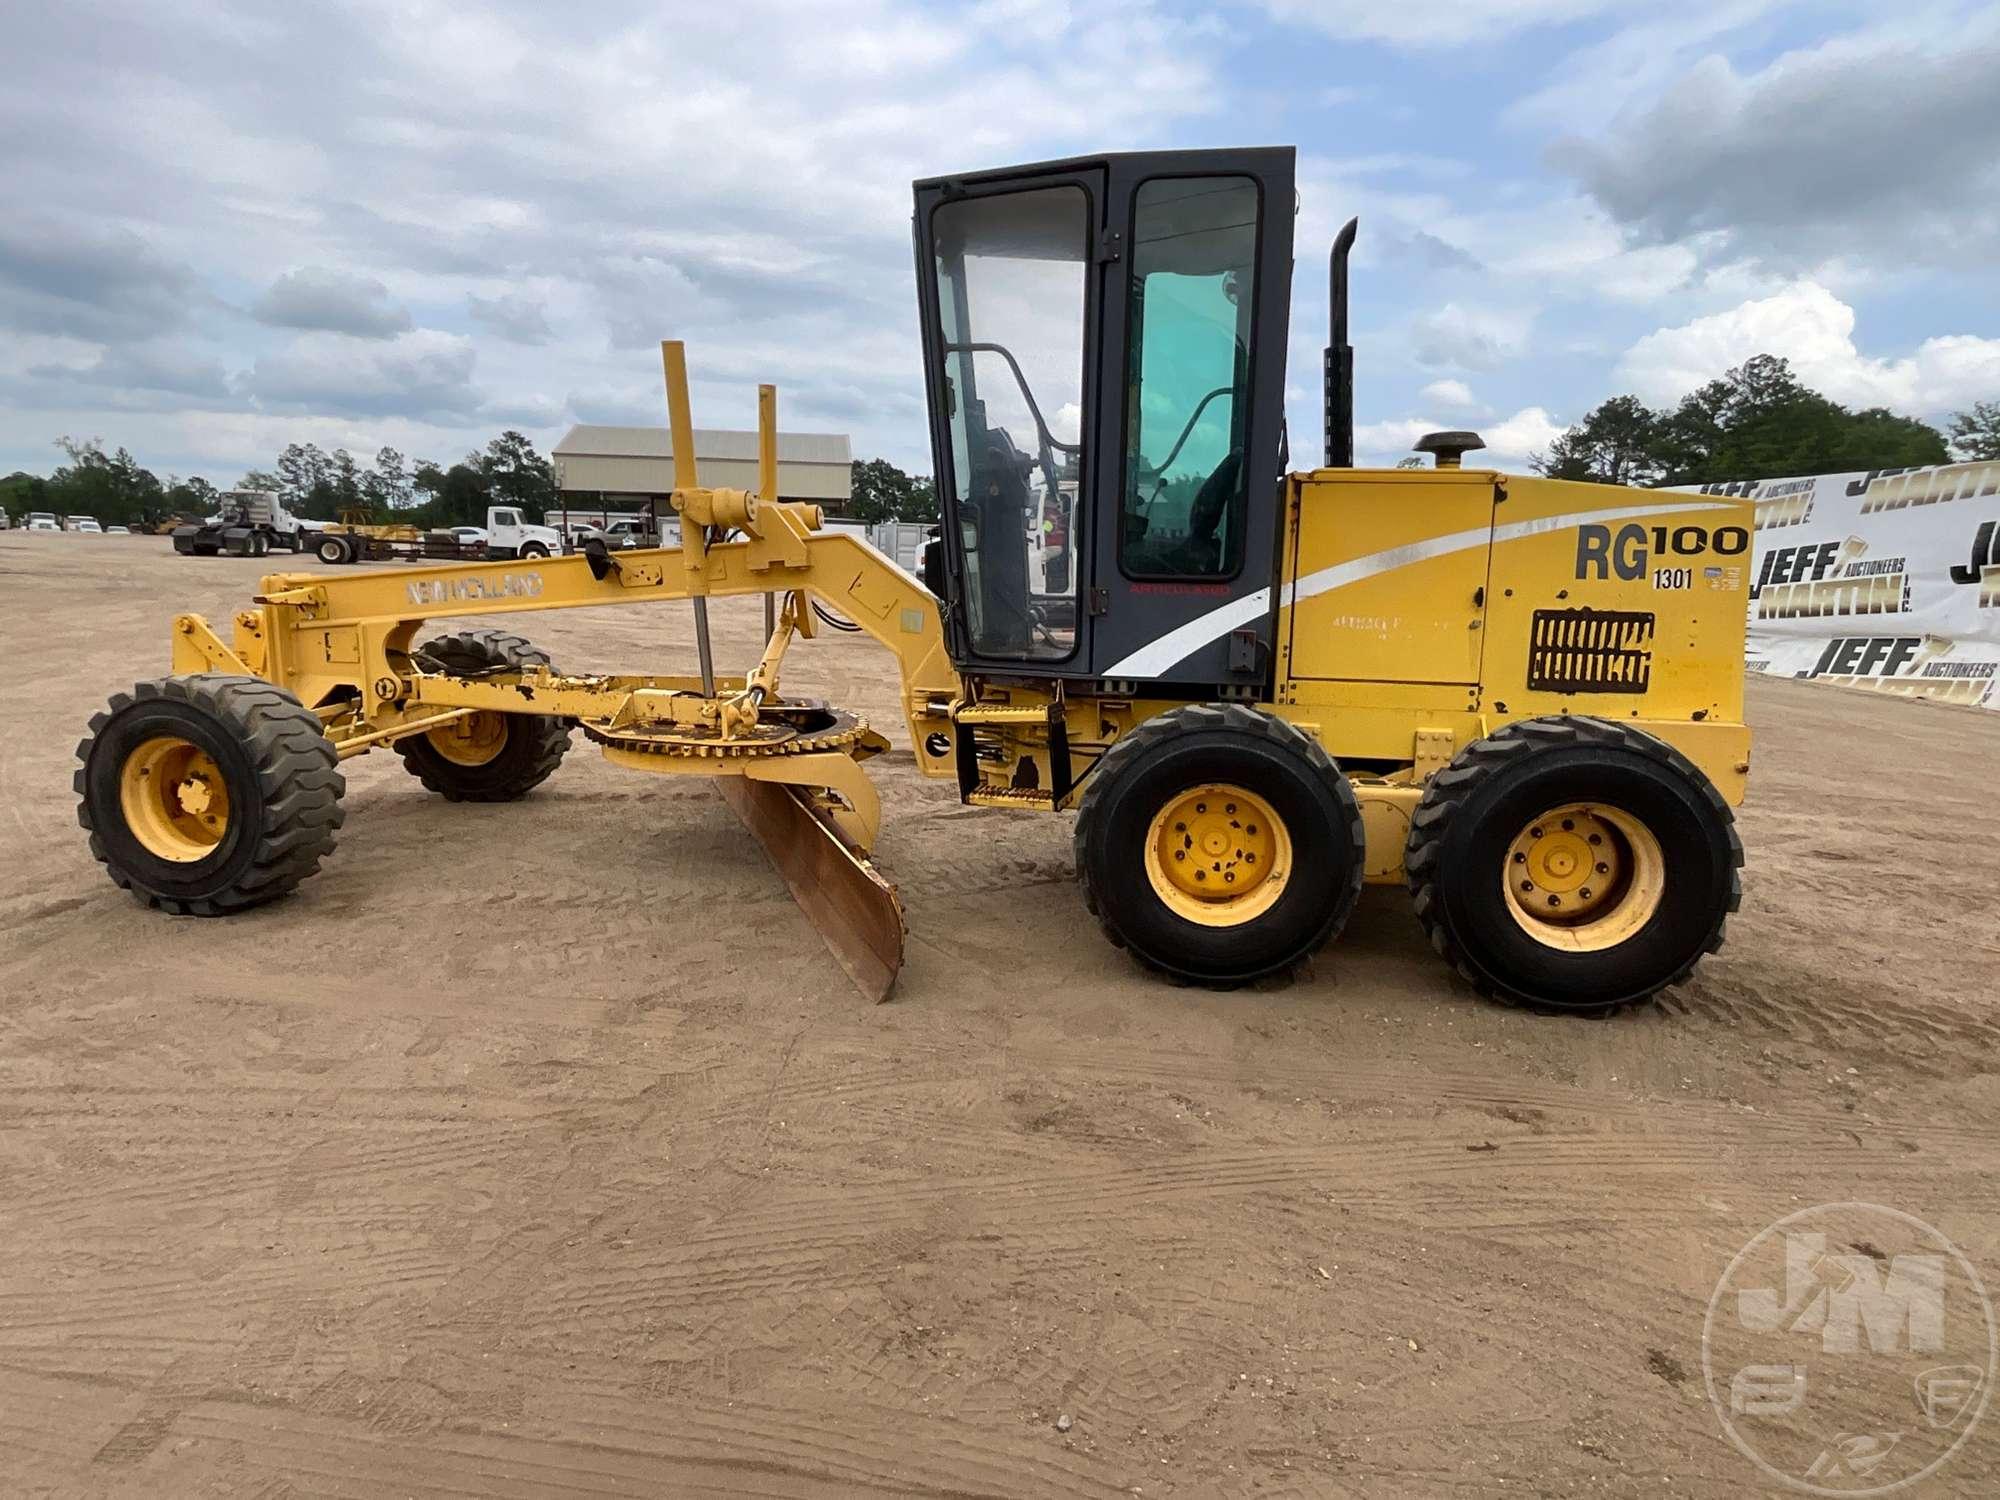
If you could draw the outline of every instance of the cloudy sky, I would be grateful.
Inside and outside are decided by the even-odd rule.
[[[1660,404],[1756,351],[1780,352],[1835,398],[1934,417],[2000,391],[2000,7],[1954,0],[1674,0],[932,0],[320,4],[72,1],[9,7],[9,86],[0,93],[0,470],[48,471],[63,433],[126,444],[152,468],[230,482],[292,440],[449,459],[508,425],[549,447],[571,421],[661,422],[657,339],[689,339],[700,423],[754,425],[754,381],[777,380],[787,428],[851,432],[857,452],[928,470],[907,230],[912,177],[1107,149],[1295,143],[1303,155],[1290,397],[1294,452],[1316,452],[1324,245],[1342,218],[1360,214],[1354,335],[1363,459],[1390,461],[1431,427],[1475,425],[1510,468],[1603,396],[1625,389]]]

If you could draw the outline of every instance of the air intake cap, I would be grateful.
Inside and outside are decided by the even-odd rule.
[[[1485,449],[1485,444],[1478,434],[1470,431],[1456,430],[1435,432],[1424,435],[1414,446],[1417,452],[1435,454],[1436,468],[1459,468],[1463,453]]]

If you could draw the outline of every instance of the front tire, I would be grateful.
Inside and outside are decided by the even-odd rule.
[[[452,801],[501,802],[519,799],[554,772],[570,745],[569,722],[553,716],[481,711],[422,734],[396,741],[393,747],[408,769],[428,789]],[[463,676],[551,665],[550,657],[520,636],[490,629],[467,629],[426,642],[416,653],[432,669]]]
[[[1405,868],[1417,915],[1438,952],[1477,990],[1504,1003],[1593,1014],[1641,1003],[1687,977],[1701,957],[1721,947],[1727,915],[1739,907],[1742,849],[1728,806],[1700,770],[1665,742],[1632,727],[1581,716],[1522,720],[1468,746],[1430,782],[1411,823]]]
[[[1291,969],[1329,940],[1343,925],[1358,899],[1365,867],[1363,823],[1348,781],[1317,741],[1282,719],[1238,705],[1190,705],[1150,718],[1111,748],[1092,775],[1075,829],[1076,862],[1087,904],[1114,945],[1126,947],[1146,965],[1182,981],[1229,988]]]
[[[550,556],[549,550],[539,542],[531,542],[522,546],[519,550],[518,557],[523,560],[543,560]]]
[[[344,538],[338,533],[321,536],[314,550],[319,560],[324,563],[338,565],[351,561]]]
[[[200,673],[141,683],[93,718],[77,753],[82,764],[73,781],[90,848],[118,886],[170,913],[215,916],[255,906],[281,896],[318,871],[343,820],[344,780],[318,718],[290,693],[256,677]]]

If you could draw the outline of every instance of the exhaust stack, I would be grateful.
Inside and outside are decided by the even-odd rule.
[[[1353,397],[1353,350],[1348,341],[1348,291],[1347,260],[1358,231],[1358,218],[1351,218],[1338,233],[1331,248],[1329,268],[1329,342],[1324,355],[1324,398],[1325,466],[1331,468],[1352,467],[1354,458]]]

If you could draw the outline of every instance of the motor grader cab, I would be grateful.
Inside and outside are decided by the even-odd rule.
[[[942,527],[920,583],[859,539],[823,529],[816,507],[776,500],[775,393],[763,388],[758,490],[709,489],[697,482],[681,346],[663,345],[680,546],[451,567],[269,576],[228,643],[198,615],[175,621],[174,675],[115,698],[80,748],[82,819],[114,880],[169,910],[217,915],[280,895],[316,870],[341,819],[339,760],[385,746],[446,798],[495,801],[522,796],[553,772],[576,724],[617,765],[714,777],[863,990],[886,996],[902,957],[894,889],[869,862],[881,812],[861,764],[887,742],[848,711],[780,692],[785,651],[832,613],[896,654],[905,731],[920,771],[953,779],[969,805],[1074,812],[1074,852],[1085,901],[1113,941],[1175,979],[1229,987],[1295,967],[1342,927],[1366,882],[1407,884],[1431,942],[1478,990],[1513,1003],[1593,1012],[1650,998],[1720,944],[1742,858],[1730,817],[1749,773],[1741,700],[1751,518],[1744,502],[1512,476],[1463,464],[1475,434],[1433,433],[1425,471],[1354,469],[1345,277],[1351,223],[1332,247],[1323,466],[1288,474],[1283,410],[1292,260],[1294,153],[1265,149],[1113,155],[923,181],[914,188],[920,327]],[[519,635],[475,628],[420,637],[437,618],[677,600],[693,607],[698,673],[565,676]],[[769,636],[762,660],[741,676],[716,671],[706,623],[710,598],[763,595]]]

